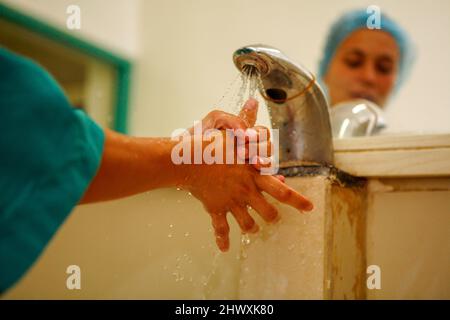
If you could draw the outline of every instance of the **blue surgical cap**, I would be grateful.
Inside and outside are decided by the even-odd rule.
[[[374,14],[368,9],[359,9],[344,14],[337,21],[333,23],[327,36],[322,59],[319,64],[319,80],[323,85],[323,79],[327,71],[332,58],[340,44],[353,32],[359,29],[368,28],[368,20]],[[400,55],[398,75],[394,90],[397,91],[408,75],[414,59],[413,48],[409,38],[405,31],[394,21],[385,14],[380,13],[380,30],[384,31],[393,36],[396,41],[400,51]]]

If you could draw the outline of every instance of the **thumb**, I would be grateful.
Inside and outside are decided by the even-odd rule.
[[[240,112],[239,117],[247,124],[248,128],[250,128],[254,126],[256,121],[258,109],[258,103],[256,99],[250,98],[251,99],[247,100]]]

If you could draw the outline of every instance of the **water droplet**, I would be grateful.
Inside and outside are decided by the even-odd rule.
[[[187,232],[183,235],[186,237],[190,236],[189,235],[189,232]]]
[[[247,245],[251,243],[251,241],[250,237],[246,234],[243,235],[241,240],[242,244]]]
[[[177,186],[176,190],[179,191],[182,189],[178,187]]]
[[[190,192],[188,192],[188,196],[192,196],[192,193]]]
[[[168,235],[168,238],[172,238],[173,236],[170,232]]]
[[[171,224],[170,223],[169,228],[173,228],[173,224]]]

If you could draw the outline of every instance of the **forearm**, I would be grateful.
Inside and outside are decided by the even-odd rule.
[[[171,160],[171,153],[172,147],[177,143],[167,138],[141,138],[131,137],[106,129],[104,149],[101,163],[98,171],[83,197],[80,203],[85,203],[115,199],[140,193],[157,188],[181,185],[186,177],[185,166],[176,166]]]

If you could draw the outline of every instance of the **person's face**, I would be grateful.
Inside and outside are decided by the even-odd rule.
[[[375,30],[362,29],[354,32],[347,37],[338,48],[330,64],[324,79],[329,91],[330,100],[331,106],[344,101],[360,98],[366,99],[376,103],[380,106],[384,106],[395,84],[398,68],[400,53],[398,46],[394,38],[389,34],[383,31]]]

